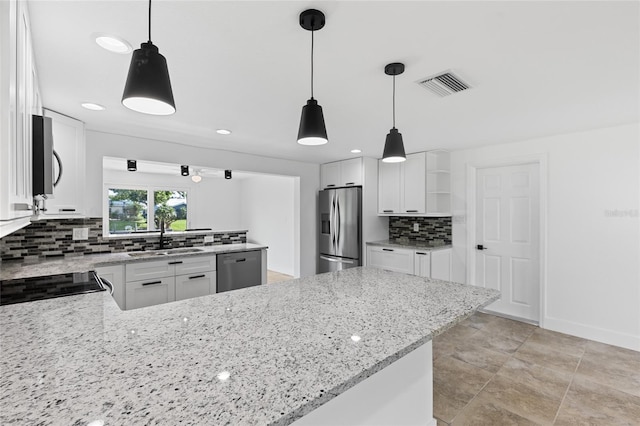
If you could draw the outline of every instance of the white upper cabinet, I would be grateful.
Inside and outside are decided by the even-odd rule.
[[[403,192],[401,195],[401,213],[418,214],[424,214],[426,211],[426,182],[425,178],[426,166],[426,154],[423,152],[407,155],[405,162],[401,164],[403,172],[402,176],[404,181],[402,186]]]
[[[334,188],[352,186],[362,186],[363,173],[362,158],[355,158],[352,159],[322,164],[320,169],[321,173],[321,183],[322,189]]]
[[[11,0],[0,2],[0,178],[0,237],[5,235],[29,224],[29,218],[32,214],[32,114],[41,114],[41,109],[36,69],[31,36],[27,2]]]
[[[84,212],[85,168],[86,159],[85,152],[85,136],[84,123],[66,116],[45,109],[45,116],[52,117],[53,146],[54,151],[57,156],[54,162],[54,178],[58,181],[53,190],[53,195],[46,199],[44,215],[49,216],[82,216]]]
[[[380,214],[396,214],[400,213],[400,194],[399,190],[401,183],[401,168],[400,163],[387,163],[380,161],[379,164],[379,181],[378,210]]]
[[[390,216],[447,216],[451,214],[450,203],[450,188],[449,155],[447,151],[440,150],[408,154],[406,161],[401,163],[385,163],[379,160],[379,206],[378,211],[379,215]]]

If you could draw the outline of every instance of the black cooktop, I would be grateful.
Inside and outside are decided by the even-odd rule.
[[[90,271],[81,273],[72,273],[56,275],[8,280],[0,280],[0,305],[6,305],[33,301],[89,293],[102,291],[106,290],[94,272]]]

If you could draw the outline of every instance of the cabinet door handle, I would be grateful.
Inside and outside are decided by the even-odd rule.
[[[193,279],[203,278],[207,275],[203,274],[202,275],[198,275],[189,277],[190,280]]]
[[[353,185],[356,183],[354,182],[347,182],[346,185]]]
[[[384,251],[388,251],[392,252],[395,250],[393,249],[385,248],[381,249]]]
[[[153,285],[162,284],[162,281],[152,281],[154,282],[142,283],[142,287],[143,286]]]
[[[393,210],[383,210],[384,213],[392,213],[395,211]]]
[[[241,262],[245,262],[246,260],[246,258],[241,258],[243,259],[236,259],[235,261],[236,263]]]
[[[173,262],[168,262],[169,265],[181,264],[184,262],[182,261],[171,261]]]
[[[74,208],[60,208],[59,211],[62,212],[74,212],[77,210]]]
[[[406,210],[407,213],[416,213],[419,211],[417,210]]]
[[[423,252],[416,252],[417,255],[427,255],[427,253]]]
[[[330,184],[326,185],[326,187],[334,187],[337,185],[333,184]]]

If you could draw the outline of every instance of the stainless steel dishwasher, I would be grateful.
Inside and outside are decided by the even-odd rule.
[[[217,293],[248,287],[260,285],[262,281],[262,250],[254,250],[256,251],[237,252],[217,255]]]

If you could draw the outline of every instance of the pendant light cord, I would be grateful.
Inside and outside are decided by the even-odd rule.
[[[311,33],[311,99],[313,99],[314,79],[314,30],[312,30]]]
[[[395,128],[395,77],[397,76],[393,75],[393,90],[392,101],[393,109],[392,107],[393,113],[393,128]]]
[[[149,0],[148,21],[148,40],[150,44],[151,42],[151,0]]]

